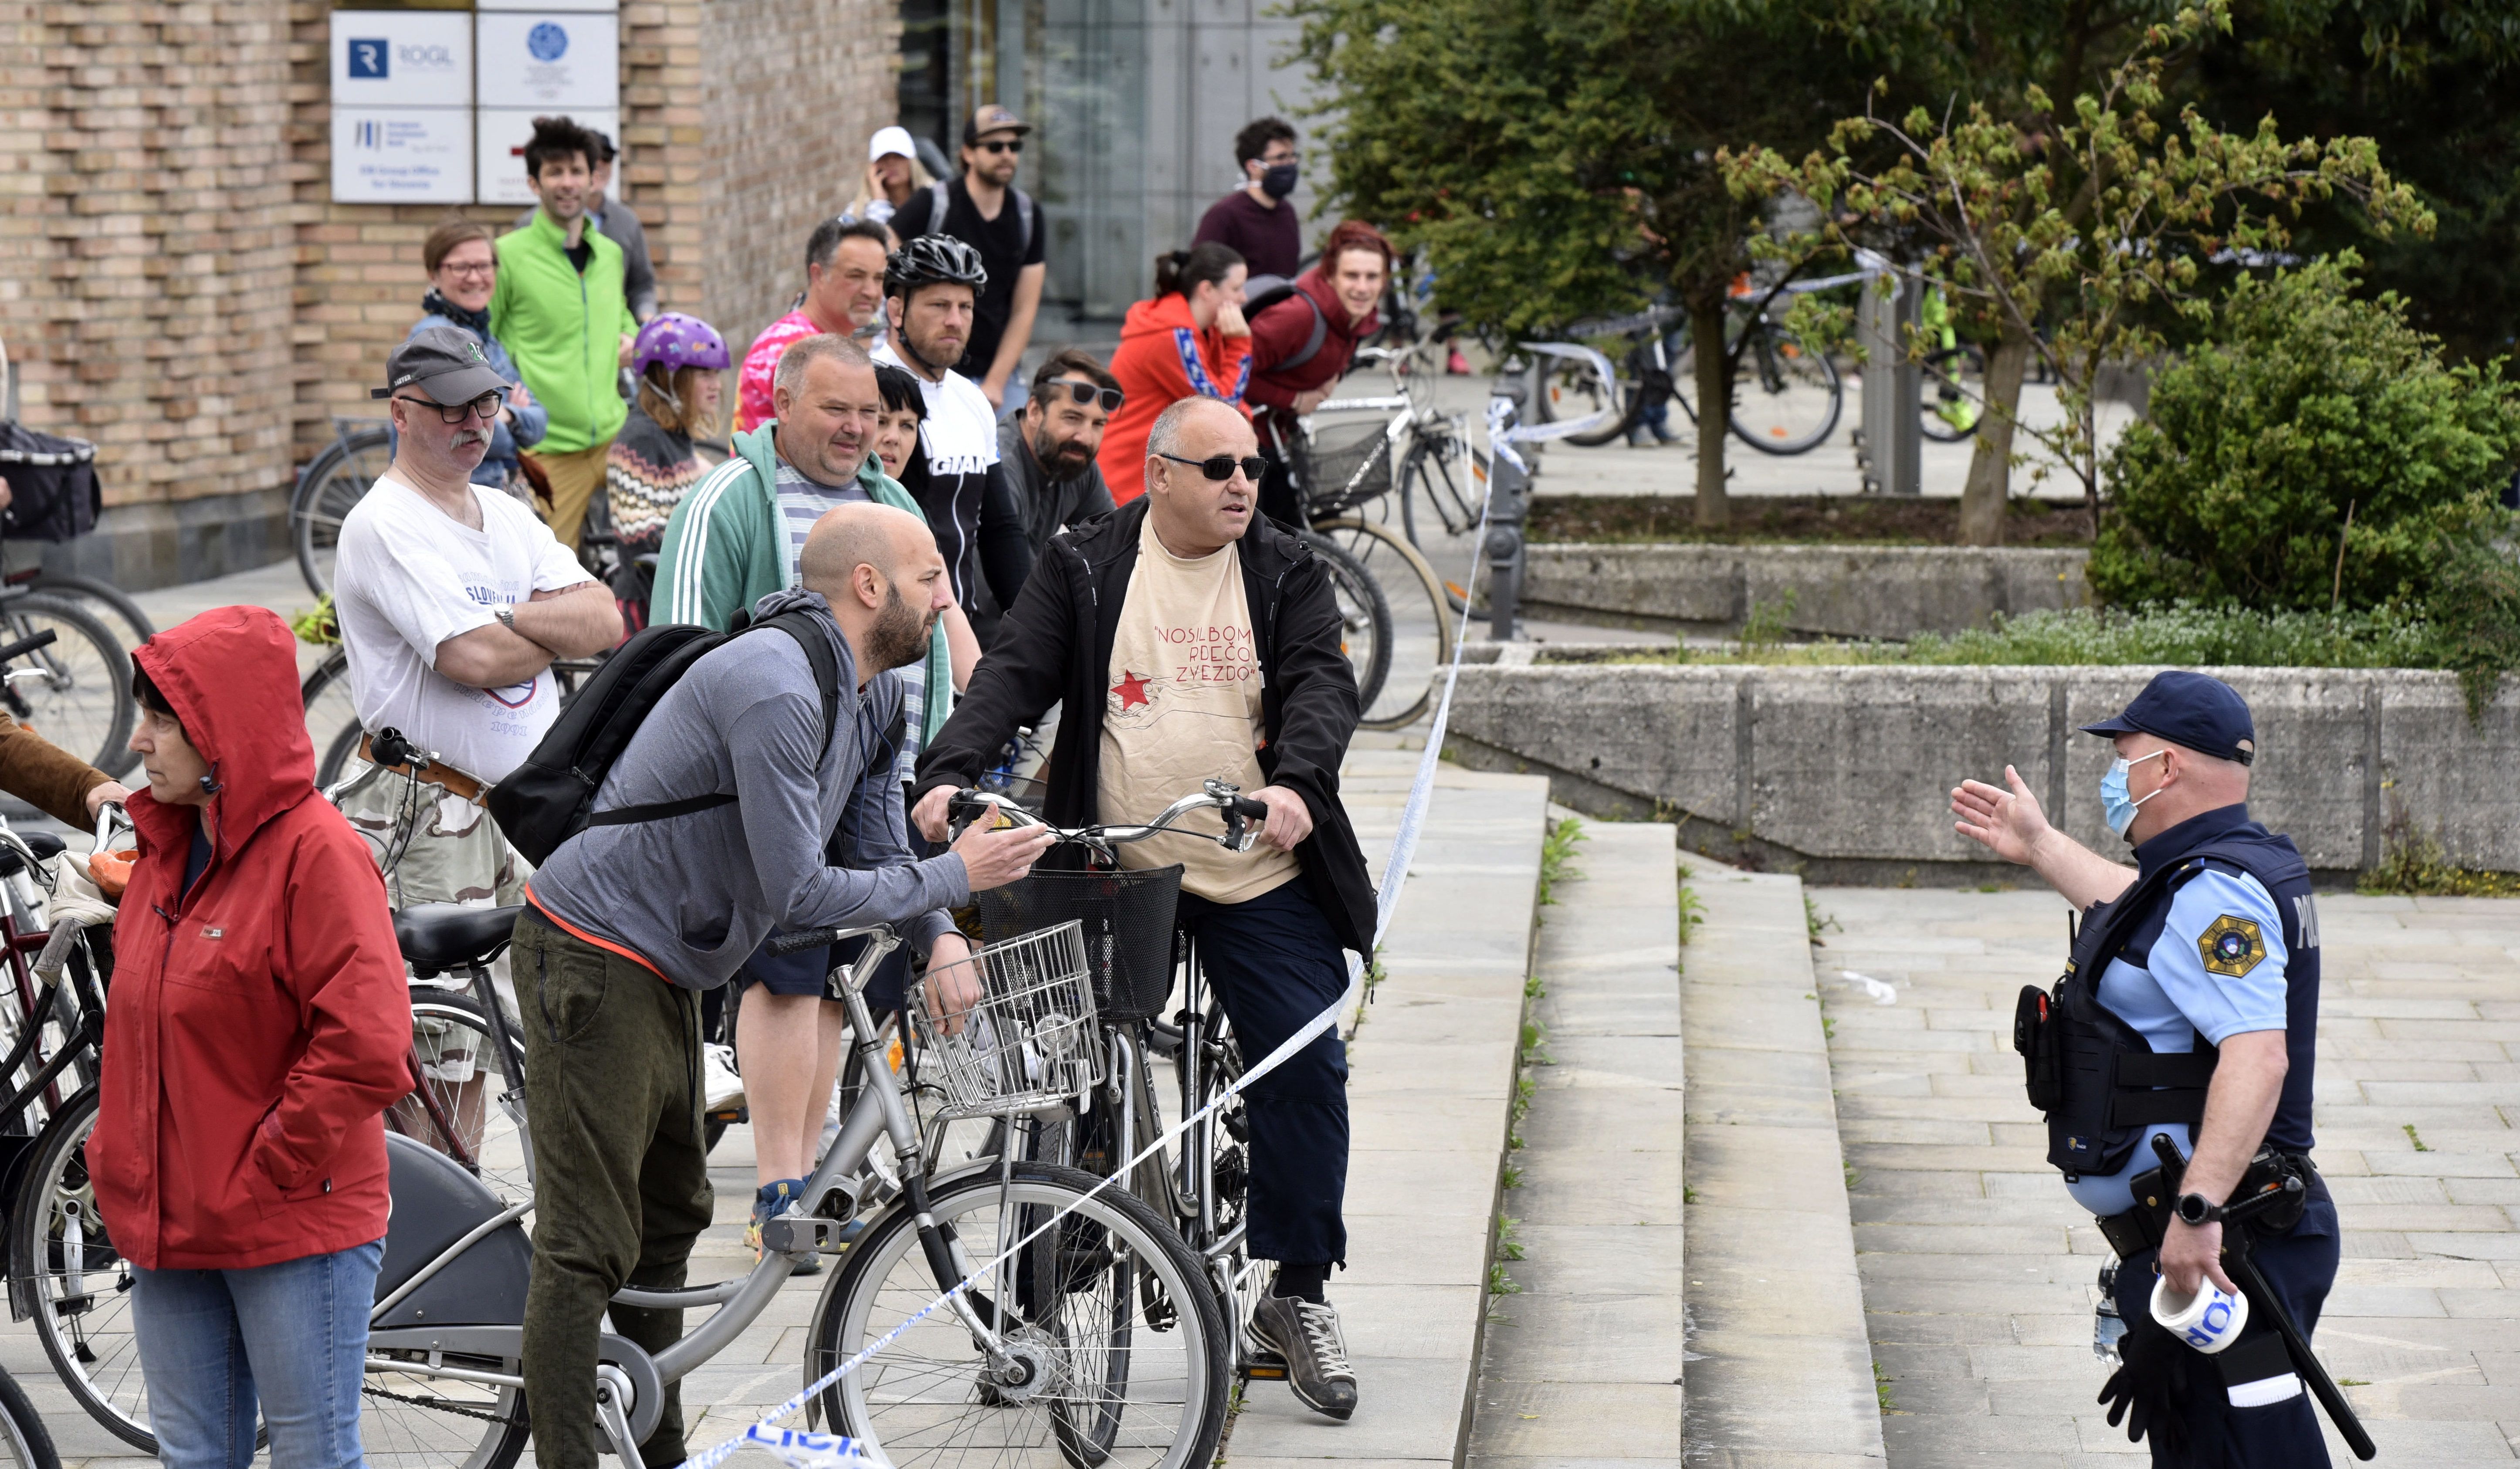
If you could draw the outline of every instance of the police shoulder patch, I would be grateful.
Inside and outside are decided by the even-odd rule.
[[[2227,913],[2217,917],[2199,936],[2198,945],[2204,968],[2211,973],[2228,977],[2243,977],[2266,957],[2267,953],[2259,922]]]

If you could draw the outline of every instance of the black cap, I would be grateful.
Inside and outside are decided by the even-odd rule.
[[[2171,670],[2156,675],[2122,713],[2110,719],[2081,727],[2085,733],[2109,736],[2135,733],[2148,734],[2202,754],[2249,765],[2255,757],[2254,733],[2249,707],[2236,691],[2220,680],[2188,671]]]
[[[417,386],[437,404],[452,405],[471,401],[487,392],[504,391],[512,385],[488,362],[479,338],[458,327],[431,327],[415,333],[388,355],[385,387],[372,390],[372,399],[387,399],[403,386]]]

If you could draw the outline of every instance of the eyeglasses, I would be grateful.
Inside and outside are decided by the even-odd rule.
[[[440,270],[460,276],[493,277],[495,273],[495,262],[485,262],[477,264],[449,262],[442,263]]]
[[[1238,468],[1247,479],[1255,483],[1262,479],[1268,468],[1268,460],[1256,455],[1247,457],[1218,456],[1201,461],[1192,460],[1165,453],[1156,453],[1155,458],[1198,468],[1206,479],[1217,482],[1229,481]]]
[[[1053,390],[1064,388],[1069,401],[1079,405],[1091,405],[1097,402],[1107,412],[1117,412],[1125,399],[1121,389],[1101,387],[1091,382],[1058,378],[1041,385],[1046,405],[1053,395]]]
[[[442,405],[428,399],[399,395],[395,401],[436,409],[442,424],[458,425],[472,419],[494,420],[504,403],[504,393],[492,390],[467,402],[453,405]]]
[[[1006,140],[976,142],[972,146],[979,150],[993,154],[1015,154],[1020,155],[1023,150],[1022,140],[1004,141]]]

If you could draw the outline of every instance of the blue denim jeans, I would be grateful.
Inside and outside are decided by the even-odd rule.
[[[133,1269],[135,1332],[150,1399],[150,1416],[166,1469],[247,1469],[255,1455],[257,1409],[269,1425],[272,1469],[361,1469],[361,1388],[370,1312],[384,1246],[380,1241],[340,1251],[244,1269]]]

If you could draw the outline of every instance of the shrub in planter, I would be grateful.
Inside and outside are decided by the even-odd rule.
[[[2112,506],[2090,561],[2089,580],[2100,599],[2122,606],[2183,600],[2275,611],[2420,604],[2434,618],[2479,609],[2443,604],[2452,585],[2495,573],[2475,556],[2503,519],[2494,498],[2520,456],[2520,394],[2495,365],[2449,367],[2435,339],[2408,325],[2398,298],[2354,299],[2352,255],[2238,283],[2220,312],[2216,339],[2158,373],[2146,420],[2128,428],[2107,463]]]

